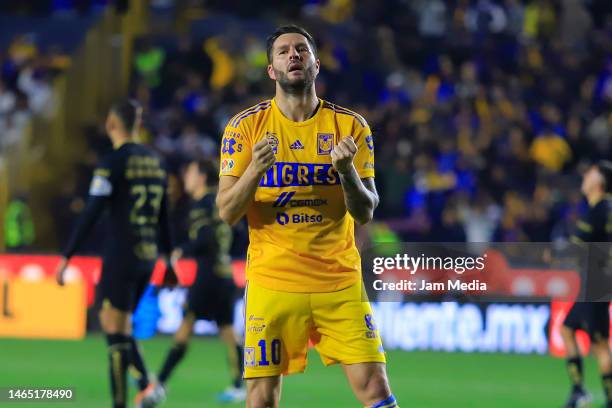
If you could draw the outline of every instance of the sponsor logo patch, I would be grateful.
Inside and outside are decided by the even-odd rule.
[[[320,214],[312,214],[300,213],[289,215],[283,212],[278,212],[276,218],[276,220],[279,225],[285,225],[289,223],[298,224],[317,224],[323,222],[323,216]]]
[[[262,325],[251,325],[247,327],[247,331],[250,332],[256,333],[260,333],[265,329],[266,325],[264,324]]]
[[[313,199],[298,199],[294,200],[292,199],[296,192],[294,191],[287,192],[282,192],[278,197],[274,203],[272,207],[316,207],[323,206],[327,205],[328,201],[327,199],[321,199],[317,198]]]
[[[221,163],[221,173],[224,174],[225,174],[231,171],[235,167],[235,163],[233,159],[223,159]]]
[[[230,156],[234,154],[236,151],[241,152],[242,150],[242,144],[238,144],[236,140],[233,138],[223,138],[222,143],[222,153],[230,155]]]
[[[89,195],[94,196],[110,196],[112,193],[112,184],[108,178],[101,176],[97,175],[94,176],[90,185]]]

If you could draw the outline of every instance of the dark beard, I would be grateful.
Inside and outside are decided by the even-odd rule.
[[[304,77],[299,79],[289,80],[287,74],[281,71],[275,70],[276,80],[283,91],[288,94],[292,95],[296,95],[303,94],[306,90],[311,88],[315,78],[314,71],[313,67],[304,69]]]

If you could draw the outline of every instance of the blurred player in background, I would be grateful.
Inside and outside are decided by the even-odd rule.
[[[363,118],[352,111],[319,99],[315,92],[315,81],[320,66],[313,38],[301,27],[283,26],[267,39],[268,76],[276,82],[276,97],[239,113],[229,121],[222,139],[220,181],[217,201],[221,217],[231,225],[247,214],[250,243],[247,258],[247,286],[245,296],[245,373],[248,407],[275,407],[279,405],[282,375],[305,370],[309,338],[314,343],[325,364],[341,363],[355,395],[366,407],[392,408],[398,406],[388,384],[381,340],[361,284],[360,258],[354,240],[354,223],[364,224],[370,221],[379,200],[374,181],[374,156],[371,130]]]
[[[112,399],[114,408],[123,408],[127,406],[127,391],[126,372],[131,365],[137,374],[140,391],[136,397],[135,405],[145,407],[156,406],[155,387],[149,381],[146,368],[137,344],[132,336],[131,315],[150,280],[158,255],[158,242],[161,246],[161,253],[167,255],[171,249],[166,190],[167,177],[160,158],[150,149],[134,142],[140,126],[142,109],[137,102],[129,100],[117,104],[112,107],[106,121],[106,130],[115,148],[95,169],[89,192],[88,202],[69,241],[57,270],[57,280],[60,285],[64,285],[64,274],[69,260],[94,224],[107,207],[110,211],[110,235],[106,237],[102,271],[98,288],[102,306],[100,312],[100,320],[108,345]],[[169,267],[165,274],[175,274]]]
[[[561,332],[567,353],[567,367],[572,385],[571,393],[565,407],[572,408],[585,406],[591,401],[591,397],[584,388],[583,363],[575,336],[576,330],[584,330],[589,334],[592,344],[592,348],[599,365],[606,401],[606,408],[612,408],[612,356],[609,345],[609,302],[578,302],[573,305],[566,318]],[[597,242],[609,242],[612,235],[612,201],[609,193],[612,192],[612,162],[602,161],[592,166],[584,175],[581,189],[587,200],[589,207],[588,211],[577,223],[575,233],[572,237],[572,241],[581,244]],[[597,279],[591,282],[588,275],[586,285],[591,286],[599,284]],[[591,262],[597,262],[590,256],[588,268],[592,268]],[[598,263],[594,272],[601,272]]]
[[[181,324],[174,337],[174,344],[168,353],[158,377],[158,392],[164,394],[167,381],[176,366],[184,357],[197,319],[214,320],[217,324],[222,339],[228,348],[229,363],[232,374],[232,384],[218,398],[223,402],[243,402],[247,394],[242,383],[242,347],[238,342],[233,326],[233,322],[236,287],[233,280],[231,260],[229,253],[232,240],[232,228],[220,219],[215,204],[216,190],[218,183],[218,168],[208,161],[194,161],[189,164],[184,175],[185,190],[192,198],[193,204],[189,214],[189,241],[179,246],[172,254],[173,263],[183,256],[196,258],[197,264],[197,272],[195,280],[189,290],[184,308],[184,316]]]

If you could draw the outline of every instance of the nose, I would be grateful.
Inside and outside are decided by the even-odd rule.
[[[296,48],[294,47],[290,47],[289,52],[289,58],[292,59],[300,59],[300,55]]]

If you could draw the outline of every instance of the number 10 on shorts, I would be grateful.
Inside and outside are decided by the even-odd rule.
[[[259,359],[257,362],[255,347],[245,347],[244,352],[245,366],[268,366],[272,363],[274,365],[279,365],[281,361],[281,343],[279,339],[273,339],[270,343],[268,348],[267,340],[263,339],[258,342]]]

